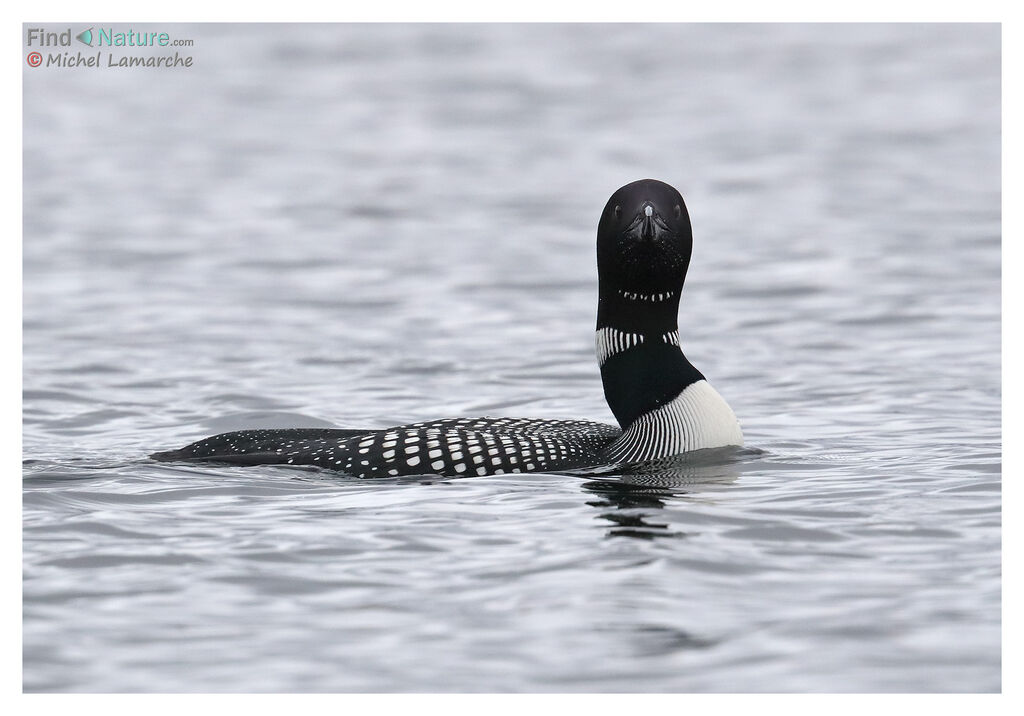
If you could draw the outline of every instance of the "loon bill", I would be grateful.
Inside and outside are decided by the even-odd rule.
[[[590,421],[507,418],[456,418],[373,430],[307,429],[244,430],[212,436],[177,450],[155,453],[150,457],[164,461],[210,461],[245,465],[268,464],[310,465],[337,470],[362,478],[420,475],[460,476],[569,470],[612,464],[635,463],[707,448],[743,445],[742,432],[732,409],[681,352],[677,323],[680,296],[691,257],[692,233],[688,212],[680,192],[663,182],[647,179],[621,186],[609,199],[598,224],[597,257],[599,280],[596,349],[606,399],[620,427]]]

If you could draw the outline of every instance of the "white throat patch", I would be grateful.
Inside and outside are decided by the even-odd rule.
[[[623,332],[613,328],[603,328],[596,331],[596,353],[598,361],[601,366],[613,355],[617,354],[643,343],[645,337],[641,334]]]
[[[610,357],[638,345],[644,343],[644,335],[636,333],[626,333],[613,328],[603,328],[596,331],[596,353],[599,365],[603,366]],[[671,331],[660,336],[662,342],[670,345],[679,346],[679,340],[678,331]]]
[[[668,292],[653,294],[648,294],[619,290],[619,295],[629,300],[645,302],[662,302],[668,300],[674,296],[675,292]]]

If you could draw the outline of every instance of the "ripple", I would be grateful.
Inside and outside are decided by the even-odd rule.
[[[180,554],[138,555],[100,554],[67,558],[60,558],[40,561],[39,565],[45,567],[61,567],[71,569],[83,569],[87,570],[96,569],[114,568],[129,565],[159,565],[178,566],[196,563],[205,561],[193,556]]]

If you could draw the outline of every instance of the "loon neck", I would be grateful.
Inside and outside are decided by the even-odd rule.
[[[606,399],[620,426],[625,430],[642,416],[674,400],[688,386],[704,378],[689,362],[679,347],[677,316],[680,290],[642,293],[602,287],[599,297],[597,324],[597,352]]]
[[[677,331],[677,319],[680,299],[681,287],[662,291],[634,291],[600,285],[597,318],[597,329],[610,328],[625,332],[648,334],[662,334]]]

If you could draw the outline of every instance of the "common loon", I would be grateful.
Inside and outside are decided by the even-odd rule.
[[[244,430],[212,436],[176,450],[152,454],[152,458],[164,461],[211,461],[244,465],[267,464],[312,465],[337,470],[362,478],[420,475],[460,476],[555,471],[648,461],[706,448],[743,445],[742,432],[732,409],[681,352],[677,323],[679,301],[692,251],[692,232],[687,208],[679,191],[661,181],[646,179],[624,185],[611,196],[600,217],[597,238],[599,285],[596,344],[605,397],[620,427],[591,421],[507,418],[457,418],[378,429],[303,429]]]

